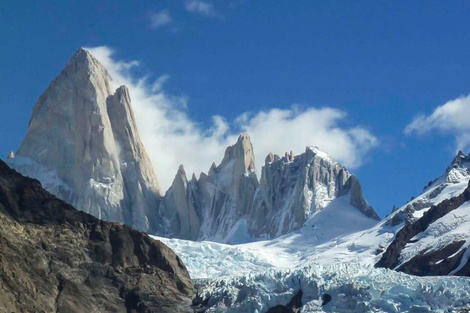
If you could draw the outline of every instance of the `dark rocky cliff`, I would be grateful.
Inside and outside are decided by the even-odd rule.
[[[410,243],[414,242],[414,237],[420,233],[424,232],[431,224],[460,207],[466,202],[470,200],[470,182],[468,186],[460,195],[443,201],[438,204],[433,206],[417,220],[413,222],[408,222],[399,230],[391,244],[387,248],[379,261],[377,262],[376,267],[383,267],[393,269],[410,274],[422,276],[429,275],[448,275],[456,269],[463,260],[467,263],[453,274],[460,276],[470,276],[470,262],[463,259],[467,249],[461,249],[466,240],[449,242],[448,245],[440,249],[432,251],[425,251],[415,256],[403,264],[399,264],[403,249]]]
[[[142,233],[121,224],[101,221],[90,215],[76,210],[70,205],[52,195],[43,189],[38,181],[24,177],[8,167],[4,162],[0,161],[0,312],[144,312],[190,312],[190,299],[193,294],[193,286],[187,270],[175,253],[163,244]]]

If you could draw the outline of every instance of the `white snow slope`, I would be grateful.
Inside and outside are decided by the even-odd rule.
[[[366,229],[371,227],[377,222],[365,216],[360,211],[349,204],[349,199],[345,196],[332,201],[321,211],[311,217],[302,228],[298,230],[272,240],[261,241],[244,244],[234,245],[222,244],[208,241],[196,242],[158,237],[154,237],[171,247],[183,260],[193,278],[210,278],[246,274],[256,271],[260,271],[270,268],[289,269],[301,267],[312,258],[315,246],[324,243],[345,233],[353,233],[360,229]]]
[[[38,163],[34,160],[30,158],[26,157],[16,156],[15,158],[3,160],[5,162],[11,167],[16,170],[22,173],[22,175],[34,178],[40,181],[44,188],[52,193],[71,192],[71,188],[64,182],[59,178],[57,172],[54,170],[50,170]]]

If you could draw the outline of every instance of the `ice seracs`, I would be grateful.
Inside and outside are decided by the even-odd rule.
[[[296,295],[300,295],[297,300],[301,313],[333,312],[358,313],[362,312],[421,313],[431,313],[468,312],[470,308],[470,292],[468,286],[469,280],[464,278],[450,277],[416,277],[384,269],[376,269],[372,267],[359,264],[348,264],[318,265],[313,264],[294,270],[269,270],[246,275],[220,279],[200,280],[198,294],[199,312],[220,312],[241,313],[252,312],[256,313],[267,312],[297,312],[291,309],[283,309]],[[325,303],[326,294],[329,300]]]

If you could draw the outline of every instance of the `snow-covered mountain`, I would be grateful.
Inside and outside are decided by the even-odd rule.
[[[470,210],[470,156],[459,152],[444,174],[427,185],[422,194],[394,211],[382,221],[358,232],[329,233],[324,240],[315,236],[319,227],[326,232],[335,227],[330,223],[343,214],[351,214],[355,210],[346,210],[347,198],[336,199],[332,203],[341,200],[346,202],[337,206],[327,205],[323,210],[324,214],[316,216],[321,220],[311,219],[300,229],[274,239],[238,245],[229,245],[211,242],[196,242],[174,239],[159,238],[180,256],[198,285],[197,309],[201,312],[293,312],[300,307],[302,312],[470,312],[470,278],[444,277],[448,275],[469,276]],[[349,224],[366,222],[363,214],[345,217]],[[416,277],[408,274],[423,275],[441,275],[438,277]]]
[[[390,221],[392,225],[404,219],[402,226],[376,265],[382,267],[386,267],[417,275],[470,275],[470,232],[470,156],[459,152],[444,175],[433,181],[425,188],[424,194],[408,204],[403,208],[392,215]]]
[[[339,198],[322,210],[324,214],[315,216],[300,229],[274,239],[238,245],[224,245],[207,242],[195,243],[173,239],[162,239],[180,255],[186,263],[193,277],[200,278],[223,277],[231,275],[231,268],[238,268],[235,273],[244,274],[265,269],[285,269],[300,268],[310,263],[323,265],[340,264],[361,264],[365,266],[384,267],[417,275],[454,275],[469,276],[470,214],[470,156],[460,152],[443,174],[425,187],[423,193],[393,212],[378,224],[366,224],[369,220],[357,211],[345,209],[347,202],[340,205],[331,205],[338,201],[345,201],[347,198]],[[335,232],[335,224],[340,216],[344,216],[343,228],[349,225],[363,223],[361,231],[347,230]],[[198,256],[205,253],[205,261],[200,261]],[[315,235],[324,232],[328,233],[322,238]]]
[[[305,257],[313,262],[322,263],[328,259],[328,263],[357,262],[383,267],[418,275],[468,275],[468,245],[470,226],[470,217],[468,197],[470,174],[470,157],[459,152],[443,175],[432,181],[424,188],[423,193],[396,210],[372,228],[352,234],[339,237],[311,249]]]
[[[188,179],[182,165],[178,170],[173,183],[165,194],[161,195],[157,179],[138,134],[132,110],[131,97],[125,85],[113,90],[111,78],[104,67],[86,50],[80,48],[64,69],[38,100],[34,108],[27,135],[15,157],[7,161],[22,173],[39,179],[48,190],[81,209],[103,219],[122,222],[160,236],[236,244],[258,241],[245,246],[261,256],[276,255],[276,267],[288,260],[290,264],[301,264],[305,260],[319,262],[342,262],[346,259],[418,274],[466,274],[470,254],[466,237],[470,219],[466,213],[466,194],[462,195],[470,178],[470,157],[460,153],[442,176],[428,184],[423,193],[377,224],[378,216],[365,200],[358,179],[327,154],[314,147],[307,147],[304,153],[297,156],[287,153],[282,157],[270,154],[266,157],[259,180],[256,173],[253,147],[248,134],[242,134],[233,146],[228,147],[219,165],[213,164],[208,172]]]
[[[113,91],[112,79],[105,68],[87,50],[79,49],[64,69],[39,98],[34,107],[26,136],[14,158],[9,160],[9,164],[25,175],[39,179],[48,190],[80,209],[105,220],[123,222],[145,231],[153,231],[153,226],[159,224],[157,211],[160,192],[157,179],[139,136],[132,111],[129,91],[124,85]]]
[[[27,134],[15,157],[8,160],[9,164],[22,173],[40,180],[47,190],[77,207],[102,219],[121,222],[156,235],[195,240],[209,240],[228,243],[244,243],[264,239],[275,238],[300,229],[307,224],[314,230],[311,236],[323,241],[339,235],[365,229],[380,220],[377,215],[364,199],[359,181],[343,167],[317,148],[307,147],[305,153],[294,157],[291,153],[281,157],[271,154],[266,157],[260,181],[256,175],[253,147],[248,134],[241,134],[236,143],[227,148],[220,164],[212,164],[209,172],[187,178],[183,165],[179,168],[171,187],[162,196],[156,175],[139,137],[133,112],[129,90],[124,85],[114,90],[112,78],[104,67],[87,50],[79,49],[64,69],[45,91],[34,106]],[[334,206],[343,213],[338,217],[329,213]],[[347,222],[351,215],[365,221],[358,223]],[[333,223],[327,219],[336,219]]]

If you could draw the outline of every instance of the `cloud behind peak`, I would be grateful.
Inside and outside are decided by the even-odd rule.
[[[314,107],[301,108],[295,105],[286,109],[272,108],[264,111],[242,113],[235,120],[228,120],[221,116],[213,116],[211,125],[205,128],[186,113],[188,99],[171,95],[164,90],[163,82],[169,79],[165,74],[152,83],[145,78],[135,77],[131,74],[131,68],[139,64],[134,61],[127,62],[113,58],[113,50],[105,46],[87,48],[109,71],[116,86],[125,85],[129,88],[134,111],[140,135],[154,166],[163,190],[170,185],[180,164],[183,164],[188,175],[194,173],[207,172],[212,162],[218,163],[223,157],[226,147],[235,143],[240,132],[248,132],[253,143],[258,173],[268,152],[280,154],[291,150],[296,154],[302,153],[307,145],[316,146],[328,153],[346,167],[356,168],[362,165],[365,157],[378,143],[377,138],[368,130],[360,125],[349,128],[341,126],[347,118],[347,113],[341,110],[327,107],[318,108]]]
[[[455,140],[456,149],[465,150],[470,149],[470,123],[468,122],[470,117],[470,95],[468,95],[449,101],[442,105],[437,107],[431,114],[421,114],[414,118],[406,127],[404,131],[405,134],[413,134],[422,135],[436,131],[443,134],[449,134],[453,136]]]

